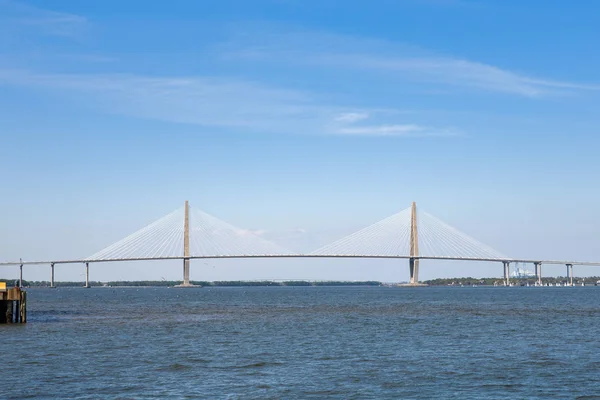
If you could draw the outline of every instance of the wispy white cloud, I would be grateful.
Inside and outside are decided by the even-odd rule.
[[[268,231],[261,229],[238,229],[236,233],[241,236],[262,236],[269,232]]]
[[[437,129],[416,125],[374,125],[372,126],[365,126],[342,128],[337,131],[340,134],[350,135],[375,136],[400,136],[423,137],[431,137],[436,136],[440,137],[459,136],[460,132],[450,129]]]
[[[272,241],[281,245],[288,249],[302,253],[306,253],[311,251],[318,247],[320,243],[315,243],[315,238],[313,234],[310,230],[300,227],[290,229],[276,230],[266,232],[263,237],[268,240]]]
[[[357,135],[401,135],[412,134],[421,132],[425,131],[425,128],[417,125],[382,125],[378,126],[363,126],[342,128],[337,131],[342,134]]]
[[[571,82],[541,78],[485,63],[447,56],[441,56],[432,52],[412,46],[377,40],[336,35],[320,32],[301,31],[297,32],[272,32],[258,31],[255,36],[247,35],[232,41],[223,50],[224,57],[237,57],[255,61],[294,66],[312,66],[316,68],[328,68],[336,70],[370,72],[375,77],[381,76],[389,85],[395,82],[407,82],[433,86],[443,85],[449,87],[510,94],[529,97],[539,97],[567,90],[600,91],[600,84]]]
[[[342,113],[335,117],[335,121],[342,122],[352,123],[369,118],[369,114],[365,113],[351,112],[349,113]]]
[[[307,229],[299,227],[294,228],[282,230],[267,231],[265,230],[261,231],[263,235],[267,236],[269,239],[274,241],[300,237],[309,233]]]
[[[425,58],[397,57],[390,57],[360,54],[339,54],[335,55],[321,55],[313,57],[313,62],[331,66],[356,68],[377,71],[395,72],[418,81],[476,88],[490,91],[508,93],[532,97],[541,96],[552,92],[557,89],[592,90],[596,91],[600,90],[600,85],[575,83],[538,79],[533,78],[486,64],[457,59],[440,57]]]
[[[17,70],[0,70],[0,85],[13,85],[57,92],[62,100],[75,101],[106,112],[162,121],[229,128],[246,131],[256,131],[272,133],[358,135],[387,136],[396,135],[431,136],[431,129],[417,128],[416,125],[397,123],[398,114],[376,109],[357,110],[343,105],[327,103],[316,94],[302,91],[280,89],[258,83],[231,79],[204,77],[150,77],[131,75],[101,75],[43,74]],[[357,124],[367,119],[373,120],[373,124],[365,127]]]
[[[62,98],[76,98],[109,112],[115,112],[138,117],[172,122],[231,127],[248,127],[265,129],[288,122],[306,119],[317,110],[313,109],[310,97],[306,93],[278,89],[256,83],[238,80],[206,77],[150,77],[133,75],[63,74],[41,74],[15,70],[0,70],[0,83],[33,87],[43,89],[55,90],[60,93]]]
[[[22,30],[37,31],[47,34],[62,36],[73,36],[79,34],[87,21],[85,17],[69,13],[59,12],[40,8],[21,2],[10,0],[0,0],[0,24],[13,30],[21,28]]]
[[[331,127],[331,131],[338,135],[359,136],[453,136],[458,135],[459,131],[448,129],[437,129],[415,124],[391,124],[382,122],[381,117],[377,116],[377,121],[369,121],[369,123],[364,122],[370,118],[369,113],[363,112],[350,112],[341,114],[335,117]],[[386,111],[380,111],[377,113],[386,115]]]

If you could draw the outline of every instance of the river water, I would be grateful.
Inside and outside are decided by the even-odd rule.
[[[325,398],[354,399],[504,399],[508,398],[549,399],[600,398],[600,287],[483,287],[397,288],[375,287],[273,287],[265,288],[210,288],[188,289],[151,288],[29,289],[29,324],[18,326],[0,326],[0,345],[3,381],[0,398],[152,399],[156,398],[265,399]]]

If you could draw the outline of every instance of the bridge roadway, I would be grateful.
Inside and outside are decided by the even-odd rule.
[[[511,263],[530,263],[535,265],[535,274],[539,285],[541,285],[541,266],[545,264],[566,265],[567,269],[567,280],[573,287],[573,266],[600,266],[600,262],[563,261],[553,260],[502,259],[496,258],[479,258],[457,257],[428,256],[355,255],[347,254],[268,254],[260,255],[254,254],[250,255],[177,256],[159,257],[135,258],[92,259],[41,261],[0,262],[0,266],[20,266],[19,286],[23,286],[23,265],[34,265],[51,264],[51,287],[54,287],[54,267],[58,264],[85,264],[85,287],[89,287],[89,263],[136,261],[172,260],[184,260],[184,277],[182,287],[192,287],[189,278],[189,260],[196,259],[232,259],[255,258],[352,258],[391,259],[406,259],[410,260],[411,285],[418,285],[418,280],[416,276],[414,266],[416,260],[439,260],[493,262],[501,262],[504,266],[504,281],[506,286],[510,285],[509,267]]]
[[[6,266],[62,264],[87,264],[105,262],[148,261],[162,260],[223,259],[262,258],[359,258],[382,259],[405,259],[426,260],[470,261],[510,263],[526,263],[530,264],[555,265],[600,266],[600,262],[584,261],[549,260],[531,259],[514,259],[480,258],[429,256],[404,256],[400,255],[396,256],[384,255],[348,255],[332,254],[328,255],[300,254],[266,254],[264,255],[223,255],[201,256],[192,256],[186,257],[182,256],[164,257],[111,259],[88,259],[66,260],[32,261],[22,261],[0,262],[0,266]]]

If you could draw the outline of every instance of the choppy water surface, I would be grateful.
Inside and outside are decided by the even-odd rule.
[[[593,398],[600,393],[600,287],[556,288],[481,288],[273,287],[269,288],[217,288],[183,289],[151,288],[29,289],[29,324],[22,326],[0,326],[4,382],[0,397],[17,398],[287,398],[371,398],[375,399],[420,398],[494,399],[519,398]],[[11,385],[9,376],[17,378]]]

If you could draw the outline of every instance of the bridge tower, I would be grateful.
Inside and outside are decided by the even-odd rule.
[[[187,200],[185,201],[184,222],[184,241],[183,245],[184,249],[183,270],[183,286],[190,286],[190,282],[189,278],[190,272],[190,262],[189,255],[190,257],[189,246],[189,205]]]
[[[411,221],[410,244],[410,257],[409,261],[410,275],[410,285],[417,285],[418,283],[419,262],[418,237],[417,216],[416,203],[412,201],[411,212]]]

